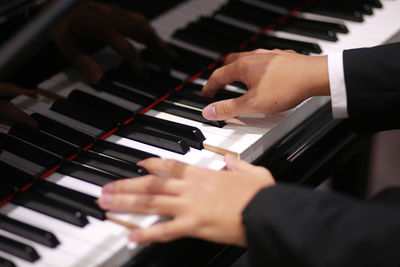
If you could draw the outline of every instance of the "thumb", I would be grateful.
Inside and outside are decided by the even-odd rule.
[[[247,104],[248,98],[247,93],[245,95],[235,98],[215,102],[211,104],[204,108],[202,113],[204,117],[209,120],[226,120],[242,114],[249,113],[250,111]]]
[[[246,172],[254,168],[254,165],[252,165],[249,163],[242,160],[240,160],[232,155],[228,154],[226,154],[224,158],[224,162],[225,160],[227,170],[232,171]]]
[[[180,220],[173,219],[169,221],[156,224],[148,228],[140,228],[136,229],[131,233],[129,237],[131,241],[139,243],[157,242],[162,243],[171,241],[185,236],[185,230],[187,227],[185,222]]]

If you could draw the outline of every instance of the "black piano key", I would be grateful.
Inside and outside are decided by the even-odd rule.
[[[228,46],[224,43],[218,41],[215,37],[211,36],[206,33],[199,31],[196,29],[191,29],[187,30],[178,30],[174,33],[173,37],[178,40],[181,40],[188,43],[216,52],[223,54],[233,49],[237,43],[232,43]]]
[[[341,1],[340,5],[349,9],[350,10],[358,11],[364,14],[368,15],[372,15],[373,13],[373,6],[370,4],[366,2],[348,1]],[[337,5],[336,1],[329,1],[327,2],[336,3]]]
[[[74,119],[102,130],[107,132],[112,130],[118,126],[118,122],[109,117],[110,114],[105,113],[100,110],[93,110],[85,106],[81,105],[77,105],[68,101],[64,99],[56,99],[50,109],[54,111]]]
[[[0,162],[0,167],[1,171],[0,176],[0,184],[6,184],[15,188],[19,188],[20,189],[33,182],[35,178],[35,176],[29,173],[22,171],[19,167],[9,165],[9,164],[2,162]]]
[[[7,259],[0,257],[0,266],[5,267],[16,267],[16,265],[11,261]]]
[[[306,2],[303,0],[261,0],[259,1],[265,2],[269,4],[271,4],[275,6],[284,8],[290,10],[294,8],[302,7]]]
[[[188,108],[186,108],[171,104],[163,102],[162,102],[158,104],[153,108],[156,110],[168,113],[178,116],[194,120],[202,123],[221,128],[225,126],[227,124],[223,121],[210,121],[204,118],[201,111],[195,110]]]
[[[94,146],[90,148],[90,151],[92,151],[103,154],[111,156],[118,159],[124,160],[128,162],[136,164],[138,162],[148,158],[154,157],[158,157],[158,156],[142,151],[124,146],[101,140],[101,141],[96,142]]]
[[[322,49],[318,44],[294,40],[275,37],[266,35],[268,36],[261,36],[255,43],[251,44],[248,48],[249,50],[253,50],[258,48],[269,49],[269,50],[276,49],[289,50],[293,50],[299,53],[306,54],[314,53],[318,54],[322,53]]]
[[[215,14],[219,14],[230,17],[247,22],[260,27],[265,27],[271,24],[276,22],[278,18],[282,16],[281,14],[277,13],[267,10],[261,8],[253,5],[238,1],[230,1]]]
[[[333,42],[337,42],[338,38],[335,31],[326,27],[323,27],[323,22],[311,21],[299,18],[288,18],[285,22],[276,26],[275,31],[283,31],[314,38]]]
[[[8,198],[14,195],[18,190],[18,188],[5,184],[0,184],[0,201],[3,201]]]
[[[50,169],[61,163],[62,158],[61,157],[51,153],[33,145],[15,137],[7,134],[1,133],[0,136],[0,141],[2,145],[3,149],[4,149],[12,153],[28,160],[32,161],[32,162]]]
[[[105,212],[99,208],[96,202],[97,198],[91,196],[50,182],[43,180],[41,180],[36,182],[34,186],[30,190],[30,191],[40,195],[44,196],[49,199],[63,203],[69,206],[81,211],[86,214],[94,217],[101,220],[105,220]]]
[[[178,57],[176,61],[173,66],[176,69],[185,73],[195,74],[202,70],[205,66],[206,67],[211,64],[215,61],[214,59],[194,52],[172,44],[168,45],[177,53]]]
[[[83,227],[89,223],[86,217],[86,214],[63,203],[58,202],[31,192],[29,190],[17,195],[12,201],[14,203],[47,215],[79,227]]]
[[[34,262],[38,260],[40,257],[39,255],[34,248],[30,246],[14,240],[0,235],[0,250],[10,254],[14,256],[25,260],[30,262]]]
[[[95,88],[100,91],[103,91],[127,100],[136,104],[135,108],[135,112],[141,110],[145,107],[151,104],[157,99],[152,96],[150,97],[144,94],[138,90],[131,90],[134,88],[129,89],[125,87],[122,83],[118,83],[114,81],[104,78],[102,81],[96,84],[92,85]]]
[[[231,91],[223,89],[219,90],[218,90],[214,97],[209,100],[213,102],[217,101],[224,100],[232,98],[236,98],[241,96],[244,94],[237,92]],[[201,96],[201,93],[203,86],[198,84],[192,83],[185,83],[183,90],[192,92],[192,93],[196,95]]]
[[[5,150],[0,151],[0,162],[5,164],[12,168],[16,168],[21,170],[34,177],[38,177],[45,173],[47,170],[45,167],[41,166],[30,161],[17,155],[16,155]]]
[[[94,184],[99,186],[103,186],[108,183],[112,182],[123,177],[107,172],[97,168],[82,164],[75,162],[66,162],[58,171],[59,173],[79,179],[89,183]]]
[[[332,41],[337,41],[336,31],[337,25],[333,26],[333,23],[329,24],[325,24],[324,22],[312,21],[300,18],[290,18],[281,24],[277,24],[275,30],[279,30],[325,40]],[[237,1],[232,1],[221,10],[220,13],[243,21],[249,23],[264,27],[272,23],[276,23],[282,15],[271,11],[261,9],[261,8]]]
[[[292,17],[287,19],[284,23],[278,24],[275,30],[280,30],[303,35],[315,38],[331,41],[337,41],[336,32],[346,33],[348,30],[346,26],[342,24],[325,22]],[[237,1],[232,1],[219,12],[224,15],[233,17],[240,20],[263,27],[264,27],[271,23],[275,23],[283,15],[270,11],[261,9],[261,8]]]
[[[38,122],[40,130],[63,140],[67,141],[80,147],[85,147],[90,144],[94,142],[94,137],[93,137],[73,128],[70,127],[59,122],[37,113],[35,113],[30,115]]]
[[[177,54],[177,58],[172,62],[172,68],[181,72],[189,74],[195,74],[203,70],[203,69],[214,61],[214,59],[207,57],[177,46],[173,44],[169,44],[169,47]],[[145,62],[154,63],[158,59],[153,57],[155,56],[146,50],[142,53],[142,57],[147,61]]]
[[[159,132],[177,136],[182,138],[189,146],[199,149],[203,149],[203,142],[205,138],[202,132],[198,128],[178,123],[166,120],[156,118],[144,115],[138,116],[135,120],[133,125],[135,126],[138,124],[142,125],[143,128]]]
[[[380,0],[354,0],[350,2],[362,3],[370,5],[373,7],[378,8],[382,8],[382,4]]]
[[[225,53],[233,49],[237,49],[238,45],[250,38],[254,33],[223,22],[217,20],[212,18],[202,18],[198,21],[190,24],[185,29],[176,31],[173,36],[174,38],[182,40],[196,45],[202,47],[215,51],[222,53]]]
[[[129,163],[109,156],[100,154],[90,151],[84,151],[79,154],[79,156],[74,159],[74,161],[85,165],[94,167],[116,175],[117,176],[125,178],[141,176],[147,174],[145,169],[134,164]]]
[[[178,86],[183,82],[180,80],[172,77],[167,74],[150,69],[146,71],[147,76],[146,78],[135,75],[130,71],[123,67],[119,67],[121,68],[110,70],[106,75],[106,80],[119,82],[137,90],[142,90],[143,95],[145,93],[149,96],[157,99],[163,96]]]
[[[313,13],[326,16],[343,19],[351,21],[360,22],[364,21],[363,14],[361,11],[356,11],[336,4],[326,3],[322,1],[311,5],[303,10],[305,12]]]
[[[226,37],[226,39],[220,40],[226,42],[235,42],[237,45],[254,35],[254,33],[252,32],[218,20],[214,18],[206,17],[202,17],[198,22],[194,24],[197,28],[205,30],[206,33],[215,35],[216,38],[222,39],[222,37]]]
[[[207,106],[213,102],[210,98],[203,97],[186,90],[180,90],[180,91],[173,93],[166,101],[170,103],[174,103],[173,102],[182,104],[200,109],[204,109]]]
[[[43,245],[51,248],[55,248],[59,245],[59,241],[54,234],[50,232],[30,225],[23,222],[18,221],[8,217],[0,213],[0,229],[10,232]]]
[[[133,123],[132,125],[126,125],[120,128],[115,134],[120,136],[140,142],[171,151],[181,154],[186,154],[189,150],[189,146],[182,138],[159,132],[152,130],[147,129],[143,125]]]
[[[89,109],[94,110],[100,110],[108,114],[113,118],[117,119],[119,123],[120,122],[124,122],[133,117],[134,113],[131,111],[105,100],[89,94],[79,90],[73,90],[69,95],[67,99],[72,104],[81,106],[86,105]]]
[[[51,136],[45,133],[40,131],[21,124],[15,124],[9,132],[9,134],[17,137],[26,141],[27,142],[35,145],[51,152],[64,158],[68,158],[77,153],[78,152],[78,148],[57,138]]]

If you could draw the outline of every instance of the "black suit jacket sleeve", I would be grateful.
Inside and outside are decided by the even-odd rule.
[[[311,267],[316,266],[400,266],[400,205],[384,204],[384,202],[360,202],[341,196],[326,193],[314,192],[307,189],[286,185],[278,185],[260,191],[252,200],[243,213],[243,221],[246,230],[248,245],[248,250],[252,266],[294,266],[298,267],[303,266]]]
[[[400,43],[386,45],[369,48],[346,50],[343,54],[344,71],[347,94],[348,112],[351,120],[356,129],[364,131],[371,131],[395,129],[400,128]]]

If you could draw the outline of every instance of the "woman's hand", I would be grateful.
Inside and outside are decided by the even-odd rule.
[[[8,101],[11,99],[19,95],[25,95],[36,98],[36,91],[30,90],[22,89],[13,85],[4,83],[0,83],[0,119],[8,123],[21,123],[26,124],[34,128],[38,127],[37,123],[34,119]]]
[[[248,163],[236,159],[231,156],[226,156],[227,170],[221,171],[214,171],[189,165],[175,161],[152,158],[144,161],[139,164],[147,169],[151,174],[143,177],[117,181],[107,185],[103,189],[103,194],[99,201],[100,207],[107,210],[172,216],[172,220],[154,225],[148,228],[134,230],[130,236],[131,240],[139,243],[148,242],[165,242],[184,237],[194,237],[221,243],[235,244],[241,246],[246,246],[246,238],[241,213],[256,193],[261,189],[276,184],[268,169],[254,166]]]
[[[158,60],[162,67],[168,64],[168,61],[176,56],[174,52],[160,39],[145,17],[139,14],[119,7],[114,5],[109,5],[93,1],[84,1],[73,10],[68,16],[55,26],[52,32],[52,38],[60,50],[80,71],[90,82],[95,83],[99,81],[103,75],[103,71],[100,65],[96,61],[83,51],[81,47],[82,43],[95,41],[109,45],[125,59],[129,64],[134,72],[140,72],[145,69],[145,65],[131,43],[127,41],[126,37],[139,42],[145,44]]]
[[[311,96],[320,95],[330,95],[327,60],[327,56],[307,56],[298,54],[292,51],[270,50],[259,49],[251,52],[235,53],[228,56],[225,62],[225,66],[218,69],[213,73],[204,87],[202,92],[203,96],[212,97],[218,90],[235,81],[246,83],[249,92],[238,98],[216,102],[206,107],[203,111],[203,116],[210,120],[225,120],[243,114],[258,113],[271,114],[285,111],[294,107]]]

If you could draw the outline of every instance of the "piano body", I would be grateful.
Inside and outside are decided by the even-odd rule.
[[[201,86],[227,53],[258,48],[275,49],[292,49],[304,54],[325,54],[353,47],[378,45],[388,41],[400,29],[397,17],[400,11],[400,2],[387,0],[328,1],[264,0],[190,0],[186,1],[165,1],[172,4],[160,14],[153,14],[152,24],[158,32],[177,52],[180,57],[169,74],[158,72],[143,46],[143,57],[148,61],[150,80],[145,80],[126,72],[118,55],[107,47],[97,52],[96,57],[108,70],[104,80],[95,86],[87,84],[72,68],[56,72],[51,67],[45,79],[41,73],[33,84],[48,96],[32,100],[22,95],[11,101],[32,115],[39,123],[39,131],[21,125],[1,126],[0,176],[2,177],[0,219],[0,262],[6,266],[115,266],[127,264],[142,266],[228,266],[242,253],[243,249],[195,240],[181,240],[167,244],[140,246],[128,242],[127,235],[129,231],[123,224],[145,227],[164,219],[156,215],[105,214],[96,207],[95,200],[100,194],[102,185],[116,179],[139,176],[145,172],[135,164],[138,160],[152,156],[175,159],[220,171],[224,166],[222,154],[231,153],[244,160],[269,167],[279,181],[317,185],[336,168],[356,153],[365,141],[350,130],[346,121],[332,121],[328,97],[316,97],[283,114],[241,116],[234,121],[224,122],[210,122],[202,120],[200,110],[210,101],[199,96]],[[239,96],[247,91],[243,84],[235,83],[222,90],[219,99]],[[137,10],[143,9],[144,14],[154,12],[150,4],[138,4]],[[20,177],[16,183],[14,177]]]

